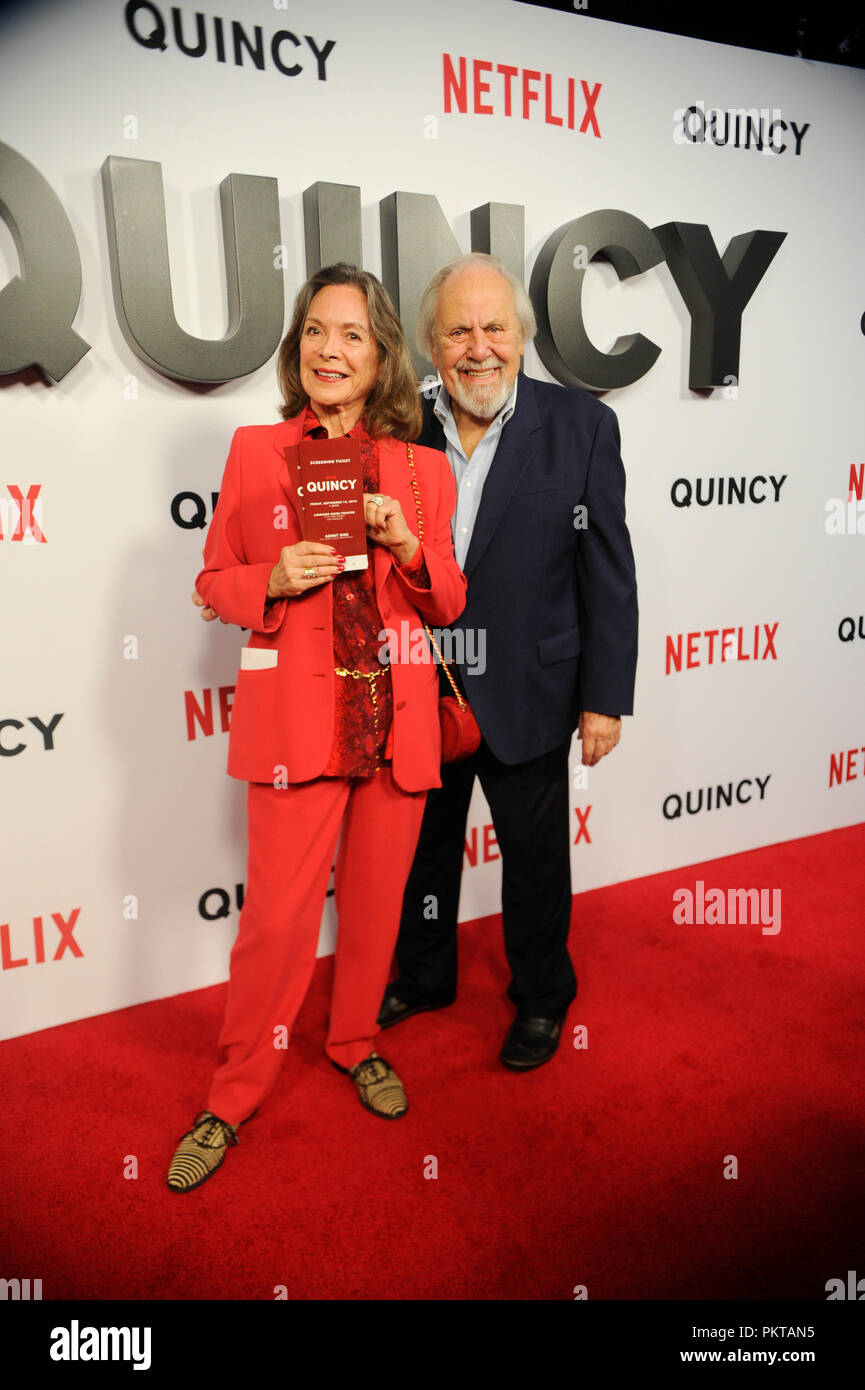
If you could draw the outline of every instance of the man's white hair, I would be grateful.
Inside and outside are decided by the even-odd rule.
[[[424,356],[430,356],[435,324],[438,296],[444,283],[451,275],[473,267],[481,267],[495,271],[505,278],[512,289],[516,313],[526,344],[533,339],[537,331],[537,324],[530,298],[521,280],[509,271],[499,259],[482,252],[471,252],[454,259],[443,266],[435,273],[424,291],[419,308],[416,335],[417,345]]]

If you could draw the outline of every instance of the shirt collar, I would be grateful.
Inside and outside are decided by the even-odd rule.
[[[449,395],[445,386],[441,384],[434,406],[434,413],[444,427],[450,422],[456,428]],[[495,426],[501,429],[506,425],[514,412],[516,403],[518,382],[518,377],[514,383],[513,389],[499,412],[490,423],[488,430]]]
[[[312,436],[317,430],[322,430],[326,434],[326,430],[316,415],[310,403],[308,403],[303,417],[302,430],[302,438]],[[362,437],[364,432],[363,416],[362,415],[346,433],[345,438]]]

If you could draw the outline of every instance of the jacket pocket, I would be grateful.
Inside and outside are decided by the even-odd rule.
[[[258,670],[276,667],[278,662],[278,650],[274,648],[247,647],[242,648],[241,655],[240,670]]]
[[[527,481],[515,491],[514,497],[524,497],[552,491],[561,491],[565,484],[564,476],[550,475],[546,477],[534,478]]]
[[[547,665],[576,657],[581,649],[581,641],[579,628],[575,626],[562,633],[553,635],[540,640],[537,644],[538,659],[541,665]]]

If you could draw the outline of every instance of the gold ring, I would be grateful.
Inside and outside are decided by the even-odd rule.
[[[317,577],[317,570],[313,567],[308,567],[303,570],[302,577],[306,579],[313,579]]]

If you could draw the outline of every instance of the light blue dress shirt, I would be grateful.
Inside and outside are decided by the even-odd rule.
[[[433,409],[444,430],[447,456],[457,485],[457,504],[452,520],[452,532],[457,563],[464,568],[485,482],[500,440],[502,429],[514,413],[517,393],[516,380],[512,392],[474,449],[470,460],[464,453],[446,389],[442,384]]]

